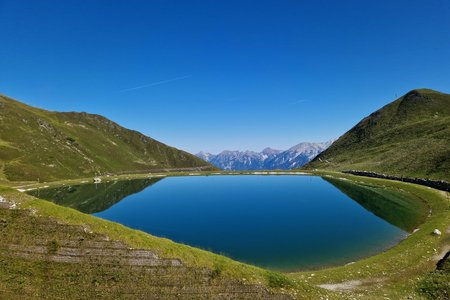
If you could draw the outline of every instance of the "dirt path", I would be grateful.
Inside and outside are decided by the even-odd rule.
[[[351,280],[339,283],[329,283],[317,285],[320,287],[331,291],[350,291],[355,289],[364,285],[368,285],[382,282],[385,279],[379,278],[375,278],[373,279]]]

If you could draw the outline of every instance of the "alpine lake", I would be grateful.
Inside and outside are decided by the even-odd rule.
[[[151,234],[227,256],[239,261],[279,271],[285,272],[320,268],[345,264],[376,254],[396,245],[410,233],[421,220],[413,204],[399,194],[388,194],[382,187],[361,185],[340,178],[298,175],[212,175],[208,176],[187,176],[111,181],[94,184],[90,183],[35,190],[28,193],[40,198],[137,229]]]

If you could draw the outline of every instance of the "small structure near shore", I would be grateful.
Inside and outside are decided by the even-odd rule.
[[[101,183],[101,181],[102,181],[100,177],[94,177],[93,179],[94,183]]]

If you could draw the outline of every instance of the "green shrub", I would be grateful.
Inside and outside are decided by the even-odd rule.
[[[274,288],[284,288],[293,286],[293,283],[291,279],[282,274],[270,271],[266,272],[266,277],[269,287]]]

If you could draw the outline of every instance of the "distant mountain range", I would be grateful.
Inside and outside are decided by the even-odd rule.
[[[428,89],[417,89],[409,92],[403,96],[374,112],[362,120],[337,140],[332,145],[303,168],[310,169],[326,169],[339,171],[350,170],[357,170],[381,173],[392,176],[425,178],[450,181],[450,94],[443,93]]]
[[[266,148],[260,152],[250,151],[224,151],[218,154],[214,154],[201,152],[197,153],[196,156],[224,170],[273,170],[278,169],[287,170],[297,168],[303,166],[331,145],[332,141],[320,143],[312,143],[304,142],[292,147],[287,150],[278,150],[270,148]]]

